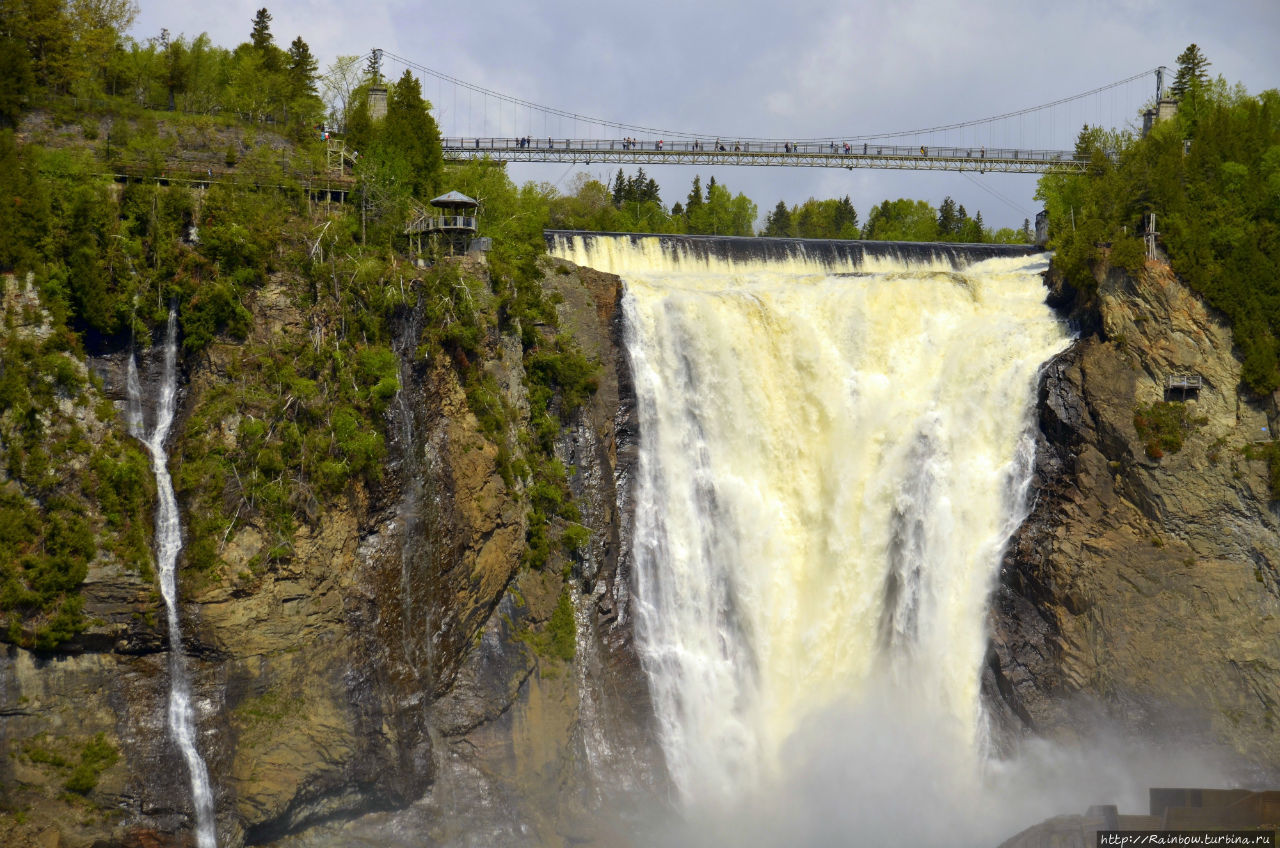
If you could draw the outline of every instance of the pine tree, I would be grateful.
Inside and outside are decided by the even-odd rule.
[[[660,189],[659,186],[653,178],[649,178],[645,183],[644,192],[644,201],[653,202],[661,205]]]
[[[699,175],[695,175],[691,189],[688,195],[685,207],[686,215],[689,215],[702,206],[704,202],[703,192]]]
[[[762,234],[765,236],[784,237],[792,235],[792,218],[791,213],[784,201],[780,200],[773,211],[766,218],[766,225]]]
[[[714,176],[712,176],[709,181],[707,185],[706,194],[706,199],[709,204],[712,196],[712,189],[715,189],[716,183]]]
[[[955,202],[950,196],[946,196],[939,209],[938,222],[938,232],[940,237],[944,239],[957,233],[960,227],[963,215],[963,206],[958,214]]]
[[[849,196],[847,195],[837,203],[833,220],[834,238],[856,238],[858,233],[858,216]]]
[[[365,73],[368,80],[371,84],[377,85],[381,83],[381,63],[382,55],[381,50],[374,49],[370,54],[366,64]]]
[[[274,42],[270,30],[270,25],[272,17],[267,8],[263,7],[258,10],[253,21],[251,40],[254,47],[261,51],[265,51]]]
[[[288,73],[292,97],[298,97],[309,96],[318,97],[316,82],[318,71],[318,64],[311,53],[305,41],[299,36],[290,44]]]
[[[1177,58],[1178,69],[1173,83],[1170,88],[1170,92],[1173,97],[1181,99],[1195,86],[1203,86],[1209,82],[1207,69],[1211,63],[1205,57],[1196,44],[1192,43]]]
[[[612,193],[612,197],[613,205],[617,208],[621,208],[626,199],[627,189],[627,182],[621,167],[618,171],[613,184]]]
[[[443,167],[442,148],[438,128],[429,111],[429,105],[422,97],[420,83],[407,68],[389,92],[382,140],[385,145],[399,151],[410,166],[414,195],[424,199],[430,197],[437,189]]]

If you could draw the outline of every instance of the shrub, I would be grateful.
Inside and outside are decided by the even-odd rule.
[[[87,744],[80,754],[80,760],[63,786],[69,791],[83,795],[95,788],[102,772],[117,762],[119,758],[118,752],[105,738],[104,734],[100,733]]]
[[[1167,453],[1175,453],[1182,449],[1184,435],[1195,423],[1188,418],[1186,404],[1179,402],[1160,402],[1140,405],[1134,413],[1134,425],[1149,457],[1153,459],[1160,459]]]

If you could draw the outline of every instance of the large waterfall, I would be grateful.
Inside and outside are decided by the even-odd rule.
[[[174,417],[177,393],[176,360],[176,314],[171,309],[168,320],[159,395],[156,401],[155,418],[150,434],[146,432],[142,414],[141,393],[134,357],[129,358],[127,380],[128,401],[127,422],[130,434],[144,443],[149,450],[157,485],[156,556],[162,595],[166,605],[169,640],[170,693],[168,711],[168,726],[188,768],[195,810],[197,843],[200,848],[215,848],[216,842],[213,799],[206,765],[196,745],[190,688],[177,608],[176,565],[182,546],[181,524],[165,444]]]
[[[734,839],[772,844],[783,838],[813,845],[839,835],[810,820],[812,843],[795,830],[770,835],[746,800],[764,793],[806,821],[835,811],[863,825],[908,801],[954,828],[957,810],[974,802],[954,786],[980,782],[984,759],[984,723],[979,694],[986,603],[1004,544],[1023,516],[1032,458],[1031,419],[1038,368],[1069,342],[1065,329],[1044,302],[1045,257],[1025,254],[985,257],[940,246],[913,250],[868,245],[812,250],[795,242],[760,258],[761,246],[648,238],[556,236],[553,254],[623,277],[626,342],[635,383],[640,442],[635,498],[636,631],[669,769],[684,808],[734,821]],[[910,838],[929,842],[927,828]]]

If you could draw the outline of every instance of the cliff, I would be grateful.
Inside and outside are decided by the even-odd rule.
[[[290,496],[306,521],[278,522],[260,505],[243,503],[216,543],[217,568],[197,568],[188,552],[178,579],[200,745],[215,787],[220,845],[332,839],[355,840],[392,822],[444,844],[483,832],[504,845],[599,837],[625,825],[595,816],[610,786],[635,794],[662,784],[662,765],[647,733],[647,696],[628,634],[626,510],[614,493],[631,460],[627,365],[618,347],[617,278],[546,264],[543,288],[558,302],[558,318],[600,367],[595,395],[561,420],[553,441],[580,510],[586,543],[555,548],[541,568],[524,564],[531,480],[503,451],[515,443],[528,454],[529,384],[518,336],[498,330],[496,298],[484,263],[469,258],[457,265],[483,329],[466,368],[423,336],[430,296],[410,274],[400,276],[407,295],[390,316],[399,390],[383,411],[387,440],[380,474],[354,479],[339,498]],[[0,832],[7,845],[186,845],[192,838],[186,770],[164,724],[168,694],[163,617],[149,583],[104,550],[91,562],[83,592],[88,630],[48,652],[8,644],[0,678],[5,750],[0,769],[6,797]],[[244,407],[226,398],[261,391],[250,364],[274,352],[321,346],[335,316],[314,308],[302,281],[282,272],[254,293],[244,340],[221,339],[187,363],[174,456],[189,544],[203,482],[182,477],[198,456],[233,454],[262,433]],[[63,404],[62,415],[98,442],[123,429],[124,353],[90,358],[98,378],[81,405]],[[468,393],[480,385],[495,387],[504,422],[499,432],[479,421]],[[10,281],[5,301],[8,323],[23,315],[38,335],[36,294]],[[571,603],[570,645],[557,645],[550,630],[562,596]],[[94,785],[73,793],[63,788],[86,755],[94,763]],[[284,378],[285,407],[307,403],[303,385]],[[144,395],[158,364],[142,356]],[[571,522],[552,516],[550,534],[557,539]],[[253,491],[219,482],[213,494]],[[540,325],[534,331],[549,345],[555,328]]]
[[[1137,280],[1117,270],[1100,269],[1097,297],[1085,305],[1060,281],[1051,281],[1052,296],[1086,334],[1044,369],[1038,411],[1039,438],[1033,508],[1007,551],[990,613],[993,636],[982,683],[1004,749],[1031,734],[1072,743],[1115,731],[1166,751],[1204,755],[1234,779],[1248,783],[1274,781],[1280,773],[1280,738],[1274,733],[1280,694],[1280,526],[1263,458],[1276,424],[1274,402],[1259,403],[1245,394],[1229,327],[1161,263],[1149,262]],[[1198,374],[1204,385],[1198,390],[1167,389],[1167,377]]]

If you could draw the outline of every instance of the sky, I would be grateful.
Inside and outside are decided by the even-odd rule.
[[[1280,0],[1087,0],[1037,3],[1006,0],[882,0],[873,4],[846,0],[647,0],[622,3],[572,0],[456,0],[231,0],[196,4],[182,0],[143,0],[131,35],[142,41],[165,29],[192,37],[204,32],[226,48],[248,40],[255,11],[266,2],[276,42],[283,47],[300,34],[325,69],[337,55],[365,54],[374,47],[484,88],[581,115],[651,127],[724,136],[795,139],[895,132],[977,119],[1052,102],[1162,66],[1175,67],[1179,52],[1196,42],[1212,64],[1209,71],[1254,92],[1280,86]],[[809,198],[850,197],[862,220],[881,200],[907,197],[937,204],[950,195],[971,214],[981,210],[986,225],[1018,227],[1037,210],[1034,175],[758,167],[662,166],[649,167],[667,205],[685,199],[695,173],[752,197],[763,216],[781,200],[792,206]],[[1081,124],[1138,125],[1140,107],[1155,94],[1153,76],[1074,103],[982,129],[973,137],[920,137],[919,143],[1070,149]],[[444,133],[477,134],[483,109],[474,98],[466,112],[456,89],[427,78],[423,87]],[[566,192],[579,171],[610,182],[617,166],[508,165],[513,180],[549,182]],[[611,137],[599,128],[550,126],[540,114],[506,115],[510,134]],[[397,78],[405,67],[388,57],[383,72]],[[495,135],[500,122],[494,100],[489,131]]]

